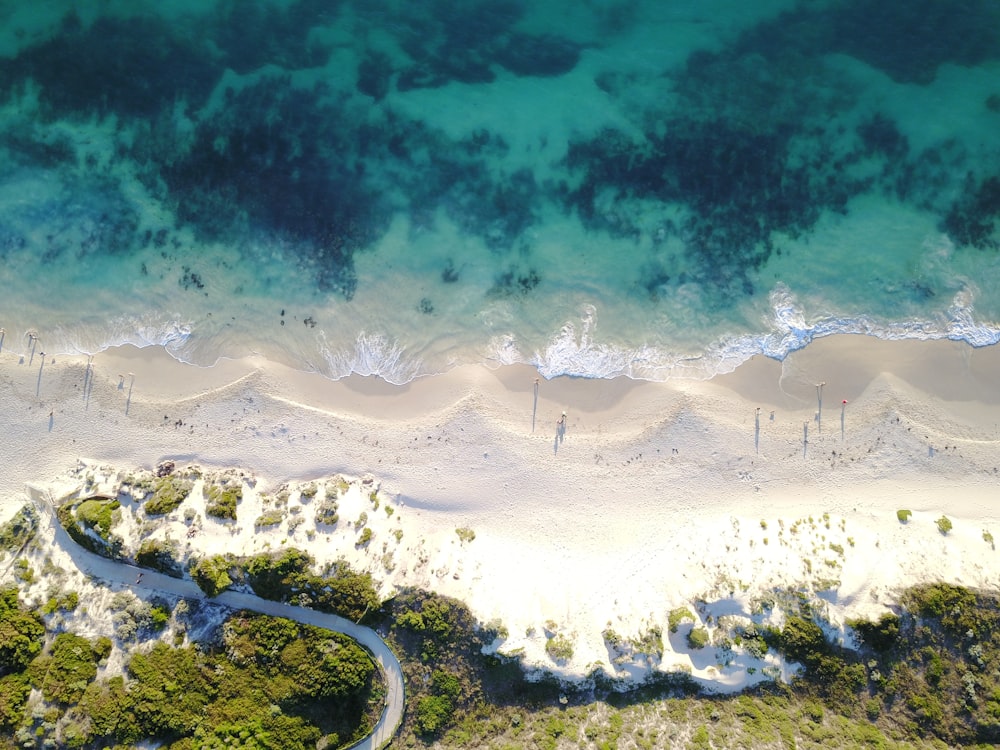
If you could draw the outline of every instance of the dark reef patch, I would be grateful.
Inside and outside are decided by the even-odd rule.
[[[877,113],[858,127],[858,134],[861,140],[866,157],[881,154],[889,158],[898,159],[905,157],[910,148],[906,137],[901,134],[894,122],[881,113]]]
[[[962,196],[952,204],[944,218],[941,227],[957,244],[969,246],[980,249],[1000,249],[1000,240],[997,233],[997,221],[1000,217],[1000,177],[994,176],[977,182],[971,174],[966,177],[965,189]]]
[[[443,86],[453,81],[468,84],[487,83],[495,80],[497,68],[503,68],[519,76],[559,76],[572,70],[579,60],[580,46],[556,34],[531,35],[515,31],[514,27],[524,13],[524,3],[510,0],[488,0],[464,4],[437,1],[414,6],[397,20],[400,44],[413,63],[400,71],[396,86],[402,91],[418,88]]]
[[[778,230],[795,236],[812,227],[825,207],[842,210],[851,187],[839,183],[827,184],[826,175],[807,165],[796,165],[790,161],[791,132],[760,133],[737,130],[724,121],[694,122],[677,120],[669,123],[665,135],[647,134],[647,143],[637,144],[618,131],[607,131],[595,140],[571,144],[566,161],[570,169],[580,174],[578,186],[568,194],[568,202],[588,227],[608,231],[618,236],[637,236],[643,229],[631,219],[630,201],[645,200],[685,207],[685,217],[677,230],[702,282],[749,290],[748,274],[766,260],[772,249],[771,235]],[[641,283],[651,294],[668,280],[659,271]]]
[[[269,63],[290,71],[325,65],[332,46],[318,42],[310,33],[315,27],[329,24],[334,21],[335,13],[341,4],[338,0],[302,0],[282,8],[268,3],[245,2],[241,0],[230,0],[219,8],[207,26],[211,44],[222,52],[221,67],[230,67],[239,74],[247,74]]]
[[[0,67],[0,86],[8,92],[31,78],[40,88],[40,98],[52,118],[90,113],[134,117],[151,117],[178,99],[202,100],[212,89],[221,71],[206,49],[198,47],[163,21],[138,16],[126,18],[101,17],[85,28],[74,13],[69,13],[56,37],[24,49],[17,57]]]
[[[830,38],[829,50],[848,54],[882,70],[896,81],[923,84],[931,82],[940,66],[946,63],[969,66],[1000,57],[1000,5],[993,0],[955,0],[951,2],[936,0],[909,0],[905,2],[885,2],[881,0],[855,0],[842,5],[837,4],[819,16],[824,20],[828,17]]]
[[[515,33],[507,36],[503,43],[497,46],[495,54],[496,62],[514,74],[520,76],[552,77],[562,75],[572,70],[579,61],[580,51],[579,45],[561,37],[553,35],[541,35],[535,36]]]
[[[313,267],[321,290],[336,290],[349,297],[354,289],[352,254],[379,236],[384,227],[387,208],[368,185],[353,136],[357,133],[356,123],[334,106],[322,103],[324,91],[295,88],[287,77],[264,78],[238,91],[227,91],[225,106],[215,117],[202,120],[189,147],[160,170],[179,217],[194,226],[204,238],[218,239],[251,229],[288,243]]]
[[[1000,5],[992,0],[961,0],[946,3],[939,0],[913,0],[909,2],[885,2],[881,0],[852,0],[847,2],[811,7],[804,5],[762,23],[743,34],[728,52],[738,57],[754,54],[769,58],[776,56],[808,59],[831,53],[847,54],[881,70],[897,82],[927,84],[933,80],[939,67],[947,63],[969,66],[1000,57]]]
[[[357,90],[364,95],[370,96],[376,101],[382,100],[389,91],[393,71],[390,58],[383,53],[369,50],[359,64],[357,84]]]

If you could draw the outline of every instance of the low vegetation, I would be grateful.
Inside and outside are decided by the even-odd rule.
[[[903,524],[908,523],[912,516],[912,511],[905,509],[899,509],[896,514],[899,522]]]
[[[35,537],[38,527],[38,513],[32,505],[25,505],[6,522],[0,528],[0,551],[17,552]]]
[[[63,527],[74,541],[92,552],[116,559],[120,557],[123,543],[121,538],[111,532],[120,512],[119,500],[100,496],[94,496],[81,501],[64,503],[57,510],[58,519]]]
[[[0,747],[50,747],[85,748],[156,746],[179,748],[337,748],[366,735],[379,714],[382,691],[372,659],[348,637],[282,619],[244,612],[236,613],[225,622],[218,639],[195,645],[172,647],[158,640],[149,647],[132,651],[125,659],[125,675],[99,676],[99,667],[106,662],[114,644],[106,637],[91,639],[69,632],[47,633],[42,619],[19,602],[17,589],[7,588],[0,593]],[[165,625],[170,612],[154,604],[152,622]]]
[[[242,486],[231,479],[222,484],[211,484],[205,486],[206,505],[205,510],[206,515],[212,517],[224,520],[237,520],[237,505],[242,499]]]
[[[136,554],[136,561],[137,565],[155,570],[180,579],[183,573],[183,567],[178,558],[178,550],[176,542],[147,539],[142,542]]]
[[[190,480],[179,476],[166,476],[155,479],[152,496],[143,504],[143,509],[147,515],[153,516],[167,514],[178,508],[189,495],[195,484]]]

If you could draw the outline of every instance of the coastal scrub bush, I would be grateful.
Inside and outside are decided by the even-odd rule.
[[[122,539],[110,533],[116,519],[116,513],[120,506],[117,500],[98,496],[87,499],[75,506],[71,501],[62,505],[56,511],[58,520],[68,534],[77,544],[97,554],[115,559],[120,557],[123,544]]]
[[[191,577],[206,595],[213,597],[221,593],[230,587],[233,582],[229,574],[232,565],[226,557],[219,555],[215,555],[194,562],[190,568]]]
[[[300,501],[305,502],[313,499],[318,494],[318,489],[315,483],[310,483],[300,488]]]
[[[25,505],[6,522],[0,528],[0,550],[15,551],[19,549],[32,539],[36,535],[38,524],[38,513],[31,505]]]
[[[476,537],[475,531],[467,527],[461,527],[454,530],[456,534],[462,543],[471,543]]]
[[[890,612],[886,612],[877,621],[873,622],[866,620],[848,620],[847,624],[854,629],[861,643],[876,652],[881,653],[887,652],[896,645],[899,635],[901,621],[899,616]]]
[[[316,524],[319,525],[335,526],[339,520],[337,495],[328,491],[325,495],[322,501],[317,504],[314,519]]]
[[[236,520],[237,516],[237,505],[242,499],[242,486],[227,484],[225,485],[212,484],[206,488],[206,496],[207,502],[205,511],[206,515],[221,519]]]
[[[694,621],[694,616],[688,607],[680,607],[671,610],[668,616],[668,624],[670,633],[676,633],[680,624],[686,620]]]
[[[898,509],[896,515],[897,513],[897,518],[900,523],[904,524],[908,522],[912,516],[912,512],[907,509]]]
[[[75,512],[76,520],[85,527],[94,531],[104,540],[108,542],[114,518],[114,511],[121,507],[117,500],[97,497],[85,500],[77,505]]]
[[[574,653],[572,643],[569,639],[559,634],[547,639],[545,646],[546,652],[552,660],[558,663],[563,663],[571,659]]]
[[[28,671],[32,684],[40,689],[45,699],[51,702],[65,704],[78,702],[82,696],[87,684],[95,678],[97,673],[97,665],[101,657],[94,649],[90,641],[80,636],[68,632],[57,634],[48,654],[37,657],[31,664]]]
[[[692,649],[701,649],[708,645],[709,641],[709,635],[707,629],[700,627],[695,627],[687,634],[687,644]]]
[[[271,510],[263,513],[256,519],[254,525],[258,529],[280,525],[284,518],[284,513],[280,510]]]
[[[11,586],[0,590],[0,676],[23,671],[37,654],[41,651],[44,634],[44,626],[39,616],[23,608],[20,604],[17,587]]]
[[[172,542],[147,539],[142,542],[136,555],[136,562],[139,566],[158,571],[175,578],[182,578],[182,566],[176,557],[177,547],[176,543]]]
[[[278,601],[288,601],[294,598],[298,601],[321,611],[332,612],[356,621],[380,604],[370,574],[354,572],[345,561],[341,560],[328,566],[321,576],[312,572],[313,558],[306,553],[295,548],[288,548],[279,553],[262,553],[243,560],[240,565],[246,576],[248,582],[258,596]]]
[[[368,544],[371,540],[373,536],[373,533],[370,527],[365,527],[359,537],[355,544],[356,547],[362,547]]]
[[[171,512],[181,505],[191,492],[194,482],[178,476],[165,476],[155,480],[154,490],[151,498],[144,504],[143,509],[147,515],[163,515]]]
[[[942,515],[936,522],[939,531],[942,535],[946,535],[952,530],[953,526],[952,522],[946,516]]]

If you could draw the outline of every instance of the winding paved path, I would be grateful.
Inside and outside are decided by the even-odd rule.
[[[58,521],[51,496],[45,490],[29,485],[26,490],[49,521],[52,528],[55,542],[67,553],[81,572],[110,583],[116,583],[133,590],[145,592],[163,592],[189,599],[207,600],[235,609],[246,609],[273,616],[282,617],[347,635],[368,651],[382,674],[386,688],[386,702],[379,720],[371,733],[366,738],[350,747],[362,750],[380,750],[392,740],[402,720],[405,701],[405,687],[400,663],[386,643],[371,629],[335,615],[264,599],[251,594],[227,591],[210,600],[193,581],[173,578],[160,573],[104,558],[81,547],[74,542]],[[142,575],[141,586],[135,583],[140,571]]]

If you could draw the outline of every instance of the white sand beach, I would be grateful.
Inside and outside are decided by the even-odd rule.
[[[161,349],[117,348],[93,356],[46,356],[5,346],[0,355],[0,521],[25,503],[25,482],[69,492],[88,473],[113,478],[167,460],[212,471],[242,471],[247,487],[235,526],[207,521],[190,544],[192,554],[259,551],[285,545],[308,549],[320,562],[343,557],[372,573],[385,597],[403,585],[423,587],[464,600],[482,622],[500,621],[508,636],[495,647],[560,676],[578,677],[598,667],[615,676],[641,678],[652,669],[685,669],[713,690],[735,689],[783,669],[721,645],[692,651],[683,636],[696,624],[713,632],[752,615],[782,587],[805,591],[820,604],[834,629],[853,616],[876,616],[893,605],[900,588],[929,579],[995,588],[1000,584],[998,554],[984,532],[1000,534],[995,498],[1000,466],[1000,351],[948,341],[887,341],[841,334],[818,340],[781,362],[757,358],[711,381],[538,380],[530,367],[465,367],[398,387],[373,378],[352,377],[336,382],[253,358],[199,368],[174,361]],[[254,529],[260,494],[340,474],[355,481],[341,502],[338,528]],[[660,628],[665,648],[662,656],[609,647],[604,633],[609,628],[629,642]],[[572,644],[572,656],[555,662],[544,646],[556,636]],[[365,511],[374,538],[357,547],[356,519]],[[668,633],[669,612],[686,607],[695,616]],[[954,525],[943,535],[935,522],[945,514]],[[373,508],[368,489],[376,488],[383,507]],[[900,508],[913,511],[906,525],[896,518]],[[476,538],[465,542],[455,529],[470,529]]]

